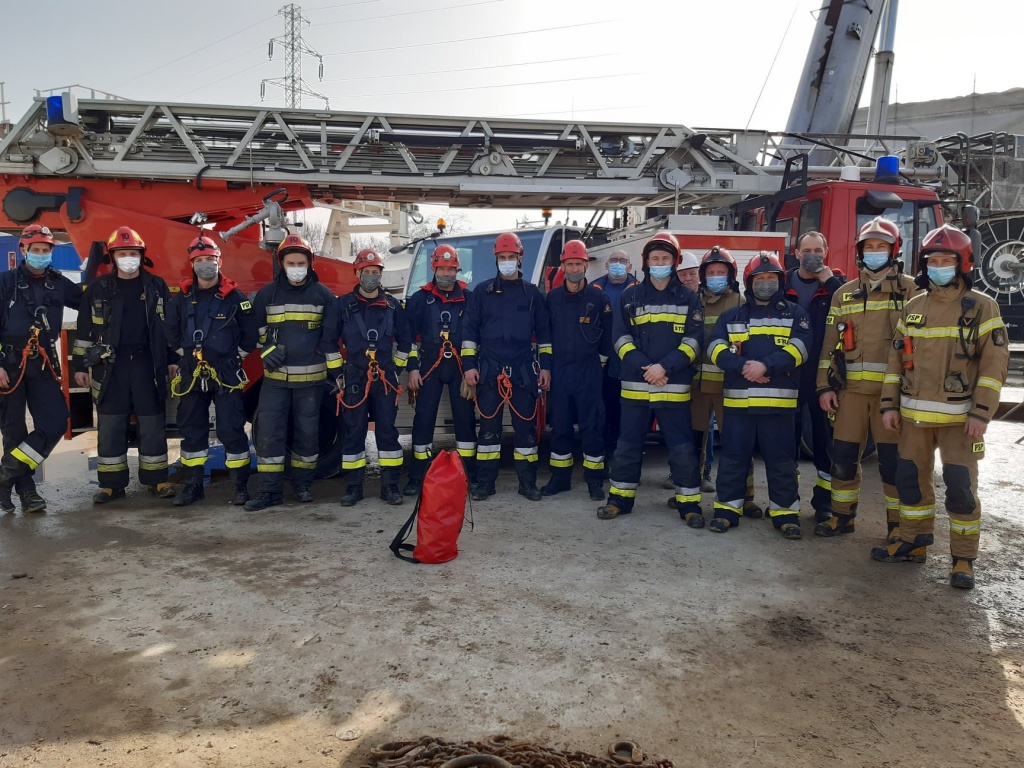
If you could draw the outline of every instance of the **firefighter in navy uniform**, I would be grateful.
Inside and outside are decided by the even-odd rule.
[[[414,342],[408,365],[408,389],[416,396],[412,438],[413,457],[403,493],[407,496],[418,495],[431,455],[438,408],[444,388],[448,387],[457,450],[464,464],[471,484],[476,480],[476,438],[475,409],[472,400],[461,397],[462,381],[461,349],[463,317],[470,293],[464,282],[456,280],[460,266],[458,252],[450,245],[440,245],[432,253],[431,264],[435,277],[406,300],[406,314]]]
[[[324,332],[329,369],[336,378],[338,391],[344,393],[340,403],[344,429],[342,466],[347,488],[339,503],[343,506],[353,506],[362,499],[366,461],[365,444],[369,420],[374,420],[376,444],[381,471],[380,498],[390,505],[402,505],[403,498],[398,488],[403,459],[396,422],[400,389],[398,379],[407,364],[412,341],[404,311],[399,301],[381,289],[383,258],[371,249],[364,249],[357,254],[353,265],[360,283],[352,292],[336,299],[331,309]],[[345,360],[338,351],[340,343],[345,348]]]
[[[691,413],[695,447],[702,472],[702,491],[714,492],[714,484],[710,478],[710,463],[705,461],[705,453],[712,448],[714,436],[710,431],[712,414],[714,415],[720,432],[724,418],[723,371],[710,360],[710,340],[718,319],[726,311],[744,304],[738,280],[738,269],[735,259],[727,249],[715,246],[702,257],[698,272],[699,288],[698,295],[704,315],[704,336],[702,340],[703,353],[700,371],[693,381]],[[762,509],[754,502],[753,469],[752,463],[749,470],[747,493],[743,507],[743,516],[754,519],[762,518]]]
[[[319,458],[319,423],[321,403],[326,390],[327,364],[321,338],[325,316],[334,300],[334,294],[320,282],[312,267],[314,256],[309,244],[298,235],[289,235],[282,241],[277,254],[280,270],[274,281],[260,288],[253,300],[253,309],[259,334],[264,375],[257,408],[258,422],[255,438],[259,484],[256,496],[245,503],[245,510],[258,511],[283,503],[284,472],[289,424],[292,428],[291,463],[291,481],[296,498],[305,504],[314,500],[310,490]]]
[[[585,244],[578,239],[564,243],[561,259],[565,277],[563,284],[548,293],[547,302],[551,330],[553,367],[549,402],[552,428],[550,463],[551,479],[540,491],[548,497],[570,489],[573,464],[574,423],[579,425],[585,481],[592,500],[603,500],[604,458],[604,410],[602,396],[602,371],[611,353],[612,311],[607,294],[586,282],[586,273],[589,257]]]
[[[145,254],[146,246],[139,234],[126,225],[114,231],[107,242],[107,256],[114,264],[114,271],[99,277],[87,287],[80,308],[73,358],[76,384],[92,388],[98,417],[97,449],[99,490],[93,497],[94,504],[107,503],[124,496],[129,479],[127,456],[129,421],[133,413],[138,425],[139,481],[151,493],[161,498],[174,498],[176,489],[167,481],[168,470],[165,413],[169,364],[177,358],[168,349],[165,315],[170,293],[164,280],[145,269],[153,264]]]
[[[690,387],[700,355],[700,341],[703,334],[703,317],[697,297],[678,280],[675,270],[681,252],[674,236],[665,232],[654,235],[643,247],[643,270],[647,279],[629,287],[623,293],[621,311],[613,323],[613,347],[622,362],[621,375],[622,418],[621,432],[610,471],[611,486],[607,503],[596,510],[599,519],[609,519],[632,512],[641,475],[644,440],[653,415],[666,441],[677,510],[689,527],[700,528],[705,525],[700,506],[700,474],[693,442],[690,407]]]
[[[169,304],[167,323],[169,344],[179,357],[177,375],[172,377],[171,394],[180,398],[177,419],[182,438],[181,460],[185,470],[185,483],[172,504],[185,507],[204,497],[204,469],[209,449],[209,408],[212,401],[215,405],[217,438],[225,448],[225,463],[234,487],[230,504],[243,505],[249,500],[247,488],[251,462],[248,438],[245,431],[246,418],[243,400],[243,389],[247,380],[242,370],[242,361],[255,348],[258,338],[258,329],[251,303],[232,280],[221,274],[221,250],[212,239],[200,235],[187,248],[194,275],[181,282],[181,294]]]
[[[33,477],[34,470],[51,452],[67,429],[69,413],[60,382],[61,362],[55,348],[62,324],[64,306],[77,310],[81,297],[81,288],[50,266],[54,241],[49,229],[33,223],[20,234],[19,247],[24,260],[17,268],[0,275],[0,423],[3,437],[4,456],[0,466],[0,509],[7,513],[15,512],[11,490],[18,492],[24,513],[37,513],[46,511],[46,502],[37,492]],[[32,417],[33,431],[28,431],[25,416],[26,406]]]
[[[853,532],[858,509],[861,483],[861,459],[869,433],[875,442],[887,513],[888,534],[893,542],[899,539],[899,500],[895,486],[898,435],[883,428],[879,404],[880,394],[897,321],[904,305],[919,292],[912,278],[903,274],[898,258],[900,250],[900,233],[896,224],[880,216],[867,222],[860,230],[857,241],[857,262],[860,272],[856,279],[845,284],[833,295],[817,375],[820,408],[834,415],[831,479],[831,518],[815,526],[816,535],[831,537]]]
[[[799,305],[785,300],[784,286],[785,272],[776,255],[763,252],[753,257],[744,270],[745,303],[721,314],[713,332],[709,349],[711,361],[724,371],[724,413],[714,516],[708,528],[720,534],[740,523],[750,464],[755,443],[759,444],[765,464],[769,496],[769,515],[775,528],[787,539],[801,539],[794,419],[798,401],[800,374],[797,369],[807,361],[812,337],[810,317]]]
[[[935,450],[940,451],[952,562],[951,586],[970,590],[976,584],[973,565],[979,550],[981,507],[977,486],[978,461],[984,458],[984,434],[999,405],[1001,389],[1006,379],[1009,356],[1007,332],[996,301],[972,288],[973,248],[969,236],[948,224],[929,232],[921,241],[917,286],[927,291],[906,303],[898,321],[879,403],[885,428],[899,432],[899,455],[895,472],[900,508],[900,541],[870,550],[872,558],[885,562],[924,562],[930,545],[934,543],[935,501],[933,471]]]
[[[523,245],[515,233],[503,233],[496,238],[494,247],[498,276],[479,285],[472,293],[465,316],[462,351],[465,384],[471,391],[475,388],[480,417],[477,457],[477,483],[472,490],[473,500],[483,500],[496,493],[495,484],[499,468],[504,404],[510,405],[514,435],[514,455],[519,494],[535,502],[543,497],[536,486],[538,451],[536,437],[538,394],[550,388],[551,338],[546,302],[537,287],[523,280],[521,273]],[[533,354],[533,342],[537,344],[537,361]]]

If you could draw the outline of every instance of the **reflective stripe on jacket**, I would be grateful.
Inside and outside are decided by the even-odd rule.
[[[991,298],[968,287],[961,278],[946,287],[932,287],[906,304],[896,326],[894,345],[890,353],[881,395],[882,412],[899,408],[901,417],[917,423],[935,426],[962,424],[971,416],[987,421],[993,418],[998,407],[1001,388],[1006,379],[1009,357],[1008,337],[997,303]]]

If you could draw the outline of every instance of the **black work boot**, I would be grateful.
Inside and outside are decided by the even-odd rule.
[[[205,497],[205,491],[203,486],[204,478],[204,469],[202,466],[186,468],[185,475],[184,484],[179,492],[174,498],[172,504],[175,506],[188,506]]]
[[[104,504],[109,503],[117,499],[125,498],[126,494],[125,489],[121,488],[115,489],[101,487],[92,499],[94,504]]]
[[[562,492],[571,490],[571,482],[569,477],[553,474],[546,485],[540,489],[543,496],[552,496]],[[603,491],[597,500],[603,500],[604,496]]]
[[[855,529],[855,516],[849,514],[833,513],[833,516],[829,519],[816,525],[814,529],[815,535],[826,537],[836,537],[846,534],[853,533]]]
[[[249,468],[247,467],[242,469],[235,469],[229,470],[229,477],[233,484],[233,494],[228,504],[241,506],[245,504],[250,498],[248,491],[248,481],[250,473]]]
[[[47,502],[39,495],[35,488],[19,493],[23,513],[44,513],[47,509]]]
[[[404,496],[413,497],[418,496],[422,488],[422,478],[417,478],[410,476],[402,492]]]
[[[12,497],[12,492],[13,480],[6,482],[0,482],[0,509],[5,513],[15,513],[16,509]]]
[[[382,484],[380,489],[379,498],[390,505],[401,505],[404,501],[403,495],[399,492],[397,484]]]
[[[496,494],[496,490],[494,482],[481,481],[472,486],[471,491],[471,499],[477,501],[484,500]]]
[[[517,467],[517,473],[519,481],[518,491],[519,495],[523,496],[529,500],[534,501],[541,500],[542,496],[541,492],[536,486],[536,481],[537,469],[535,464],[528,462],[516,462],[527,464],[523,467]]]
[[[172,503],[175,506],[188,506],[206,497],[202,483],[194,483],[188,482],[183,485],[181,490],[175,497]]]
[[[870,552],[872,559],[883,562],[907,562],[924,563],[927,559],[927,547],[934,543],[934,535],[918,535],[913,542],[901,541],[884,546],[874,547]]]
[[[592,501],[600,501],[604,500],[605,496],[603,488],[603,482],[596,479],[587,482],[589,496]]]
[[[543,497],[541,491],[533,484],[529,484],[528,482],[520,481],[517,491],[519,495],[523,496],[529,500],[534,501],[541,500]]]
[[[950,577],[950,584],[954,587],[964,589],[973,589],[975,585],[975,580],[973,566],[974,558],[966,558],[954,557]]]
[[[309,486],[305,484],[298,483],[293,485],[293,490],[297,500],[301,503],[310,503],[314,501],[314,499]]]
[[[349,485],[347,487],[345,495],[343,495],[339,502],[341,506],[349,507],[353,506],[364,498],[362,485]]]
[[[279,492],[275,492],[259,491],[256,496],[245,503],[244,508],[247,511],[260,511],[275,506],[283,504],[283,494]]]

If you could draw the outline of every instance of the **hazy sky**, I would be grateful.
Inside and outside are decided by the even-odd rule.
[[[304,58],[303,75],[310,85],[328,95],[333,110],[659,122],[701,127],[782,129],[813,31],[817,0],[633,0],[347,0],[298,2],[309,22],[303,39],[324,56],[324,78],[318,81],[316,60]],[[5,82],[7,118],[16,122],[37,90],[77,83],[138,100],[259,105],[261,79],[282,77],[285,51],[279,46],[268,62],[268,39],[284,34],[283,0],[201,1],[51,0],[37,22],[48,34],[8,28],[0,80]],[[896,36],[895,92],[905,102],[1003,90],[1024,85],[1019,62],[1024,5],[1010,0],[901,0]],[[283,105],[282,91],[268,85],[265,104]],[[322,107],[319,101],[305,97],[303,106]]]

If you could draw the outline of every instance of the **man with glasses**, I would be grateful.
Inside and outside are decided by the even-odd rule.
[[[33,477],[34,470],[51,452],[67,429],[69,412],[60,383],[60,359],[54,347],[62,325],[64,306],[77,310],[81,296],[81,288],[50,266],[55,242],[49,228],[34,224],[25,228],[18,241],[23,262],[0,277],[0,341],[0,404],[4,454],[0,467],[0,510],[13,514],[12,489],[18,492],[24,513],[38,513],[46,511],[46,502],[37,492]],[[32,417],[33,431],[29,433],[25,418],[26,406]]]

